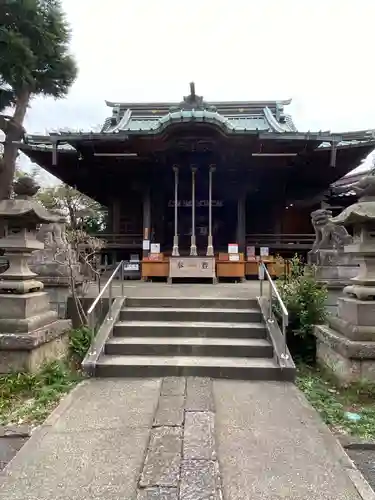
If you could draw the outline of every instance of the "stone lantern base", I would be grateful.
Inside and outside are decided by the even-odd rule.
[[[35,292],[24,294],[0,294],[0,373],[23,372],[33,372],[39,370],[44,363],[67,356],[68,351],[68,333],[71,328],[71,322],[67,320],[57,320],[57,313],[49,308],[48,292]]]
[[[315,334],[317,341],[317,356],[318,362],[325,366],[335,375],[339,382],[348,383],[359,381],[375,381],[375,327],[373,318],[375,317],[375,301],[363,301],[349,297],[339,297],[338,302],[338,316],[329,316],[327,325],[320,325],[315,328]]]

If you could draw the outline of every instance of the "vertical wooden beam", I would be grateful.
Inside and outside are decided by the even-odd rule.
[[[179,172],[178,165],[174,165],[173,169],[174,173],[174,199],[175,197],[174,204],[175,202],[174,209],[174,234],[173,243],[172,256],[179,256],[179,241],[178,232],[178,187],[179,179],[178,174]]]
[[[145,190],[143,194],[143,239],[150,241],[151,235],[151,198],[150,187],[148,186]],[[149,253],[149,250],[143,249],[143,258],[148,257]]]
[[[214,256],[213,240],[212,231],[212,181],[213,173],[215,170],[216,166],[212,164],[209,167],[209,218],[208,239],[207,250],[206,255],[209,256]]]
[[[112,230],[114,234],[119,234],[120,232],[120,223],[121,209],[120,200],[118,199],[114,199],[112,205]]]
[[[236,237],[239,250],[240,253],[245,253],[246,237],[246,192],[240,194],[237,204],[237,226]]]
[[[197,169],[198,168],[194,165],[191,166],[192,180],[192,193],[191,197],[192,201],[192,225],[191,238],[190,255],[193,256],[197,256],[196,235],[195,233],[196,229],[195,214],[196,210],[195,193],[195,182],[196,178],[195,176]]]

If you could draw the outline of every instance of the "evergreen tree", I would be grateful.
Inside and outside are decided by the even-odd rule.
[[[0,199],[8,198],[11,194],[18,148],[16,142],[21,140],[24,135],[23,123],[31,98],[38,95],[51,96],[58,98],[65,97],[76,77],[77,71],[75,62],[69,53],[70,30],[61,6],[61,0],[1,0],[0,5],[0,128],[6,134],[3,152],[0,162]],[[10,113],[5,114],[8,108]]]

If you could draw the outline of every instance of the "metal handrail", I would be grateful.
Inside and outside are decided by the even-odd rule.
[[[87,311],[88,326],[92,327],[92,314],[96,307],[103,297],[108,288],[108,297],[109,305],[107,319],[109,320],[113,319],[112,316],[113,288],[112,290],[113,281],[117,274],[120,269],[121,291],[121,295],[124,296],[124,260],[122,260],[117,266],[104,286]]]
[[[275,284],[270,275],[264,262],[260,261],[259,266],[260,293],[260,297],[263,295],[263,285],[264,277],[265,275],[269,283],[269,311],[268,318],[266,318],[269,323],[273,323],[275,321],[274,316],[272,305],[273,305],[273,296],[275,296],[279,304],[281,310],[282,322],[282,331],[284,343],[284,351],[281,355],[281,359],[285,360],[289,359],[287,344],[286,329],[288,325],[288,321],[289,317],[287,309],[283,301]]]

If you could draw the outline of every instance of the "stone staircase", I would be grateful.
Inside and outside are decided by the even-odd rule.
[[[112,333],[105,342],[104,348],[96,363],[95,375],[102,377],[122,377],[197,376],[263,380],[294,380],[294,370],[280,368],[274,356],[274,349],[256,299],[224,298],[197,298],[179,297],[171,298],[126,298]]]

